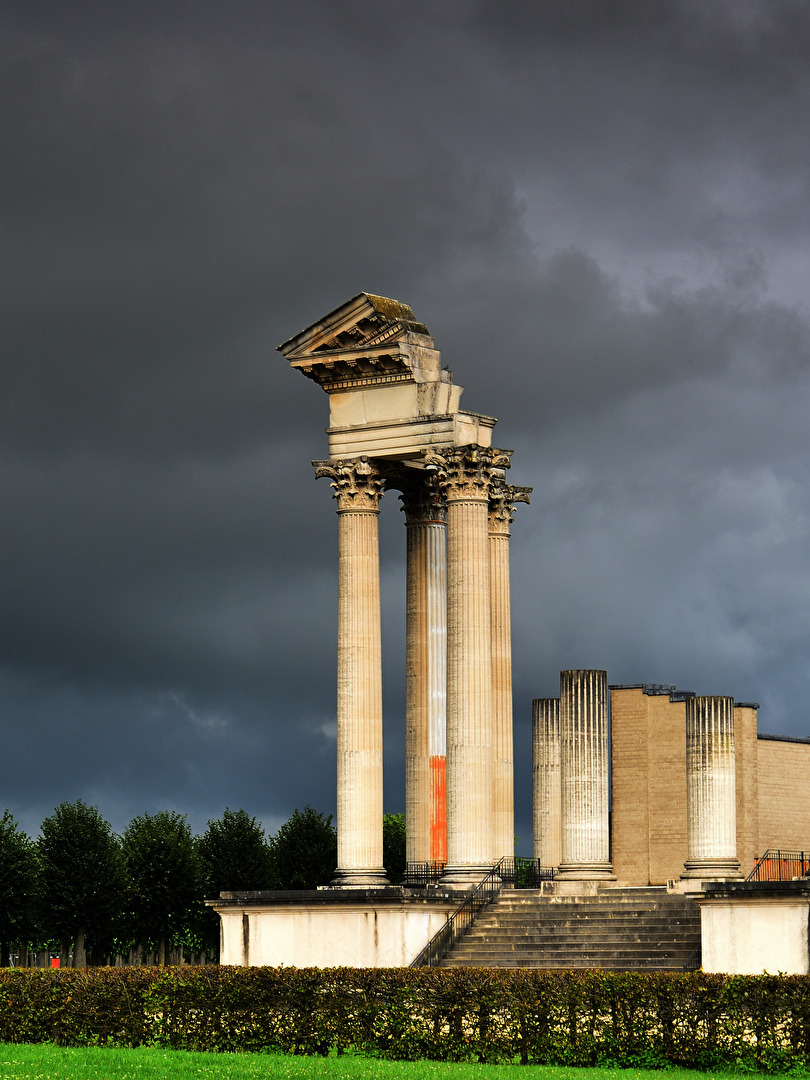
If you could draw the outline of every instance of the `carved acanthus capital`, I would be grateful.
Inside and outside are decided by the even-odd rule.
[[[432,468],[416,468],[403,465],[394,465],[386,469],[385,488],[399,491],[407,525],[446,522],[446,502],[440,487],[436,470]]]
[[[492,484],[503,483],[506,469],[510,467],[511,450],[501,450],[494,448],[471,445],[444,451],[428,451],[424,458],[427,468],[434,470],[439,488],[450,502],[466,500],[489,501]]]
[[[313,461],[316,478],[329,477],[338,505],[338,513],[346,511],[367,512],[378,512],[380,500],[383,495],[383,479],[378,469],[366,456],[355,459],[319,461]]]
[[[519,502],[529,503],[532,488],[514,486],[496,480],[491,486],[489,507],[490,521],[490,529],[493,534],[509,534],[509,528],[514,518],[515,504]]]

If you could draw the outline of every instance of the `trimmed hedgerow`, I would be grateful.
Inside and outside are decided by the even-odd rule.
[[[486,969],[347,969],[203,967],[0,971],[0,1042],[50,1041],[62,1045],[106,1044],[136,1046],[150,1043],[191,1050],[252,1051],[267,1049],[296,1054],[324,1054],[352,1049],[388,1059],[501,1062],[518,1061],[525,1064],[652,1066],[678,1065],[703,1069],[730,1067],[771,1072],[804,1071],[810,1064],[810,976],[723,976],[698,972],[681,975]]]

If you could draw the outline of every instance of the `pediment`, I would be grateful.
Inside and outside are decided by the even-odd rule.
[[[359,352],[384,350],[408,334],[429,335],[426,326],[416,321],[410,306],[395,300],[363,292],[353,298],[279,346],[278,350],[292,363],[299,366],[302,361],[323,361],[332,356],[338,357]]]

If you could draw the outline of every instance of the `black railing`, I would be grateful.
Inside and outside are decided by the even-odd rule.
[[[810,876],[810,852],[800,851],[785,851],[777,849],[769,849],[757,862],[753,870],[745,880],[750,881],[786,881]]]
[[[402,884],[411,887],[424,887],[438,884],[446,866],[444,862],[433,861],[422,863],[407,863],[405,873]]]
[[[689,956],[683,967],[683,971],[695,971],[700,970],[702,962],[702,949],[701,945],[698,945]]]
[[[541,865],[540,861],[532,858],[515,856],[503,858],[499,864],[501,878],[504,884],[519,889],[538,888],[544,881],[554,881],[556,869]],[[440,884],[445,868],[445,862],[429,862],[425,863],[408,863],[402,884],[411,887],[419,888]]]
[[[456,910],[449,915],[443,927],[433,936],[425,947],[411,963],[409,967],[437,966],[457,940],[467,931],[477,915],[498,894],[504,882],[500,876],[502,861],[492,868],[475,889],[465,897]]]
[[[515,856],[503,858],[500,863],[500,875],[504,885],[510,885],[516,889],[538,888],[542,882],[555,880],[555,868],[542,866],[539,860],[531,858]]]

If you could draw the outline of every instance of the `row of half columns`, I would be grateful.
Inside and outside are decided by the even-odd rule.
[[[315,462],[316,476],[330,477],[338,504],[339,528],[338,701],[338,864],[334,884],[365,887],[386,883],[382,863],[382,703],[380,673],[379,556],[377,520],[383,485],[401,489],[406,518],[407,547],[406,714],[406,807],[408,863],[446,862],[445,884],[470,884],[502,857],[513,852],[511,651],[509,625],[509,526],[515,501],[528,501],[529,489],[505,485],[510,452],[467,446],[454,451],[426,454],[423,469],[407,469],[362,458],[345,461]]]
[[[573,880],[611,879],[609,820],[609,775],[607,673],[602,670],[567,670],[560,673],[560,699],[536,699],[533,704],[534,855],[543,865],[559,867],[559,878]]]
[[[561,671],[559,699],[536,699],[533,703],[532,729],[534,857],[544,866],[559,867],[561,879],[597,879],[611,876],[609,848],[609,775],[606,671]],[[683,879],[723,880],[740,877],[736,831],[736,775],[733,697],[691,695],[685,699],[686,739],[686,791],[688,852]]]

